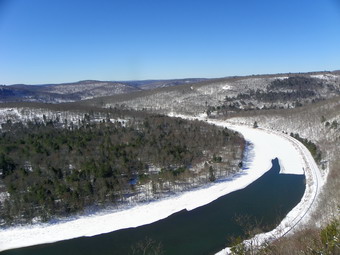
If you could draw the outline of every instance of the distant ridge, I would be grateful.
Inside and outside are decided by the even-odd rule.
[[[91,99],[113,97],[114,101],[121,101],[125,98],[130,98],[130,96],[121,96],[124,95],[132,95],[136,96],[140,92],[140,96],[150,95],[158,91],[153,90],[165,89],[169,88],[171,91],[177,87],[181,87],[185,90],[189,89],[193,86],[205,86],[210,84],[214,84],[228,82],[234,82],[238,80],[257,79],[267,79],[285,77],[320,75],[340,75],[340,70],[334,71],[317,71],[301,73],[262,74],[242,76],[231,76],[219,78],[193,78],[179,79],[157,80],[115,81],[84,80],[75,82],[55,84],[48,84],[30,85],[24,84],[0,85],[0,103],[17,102],[30,102],[53,103],[58,103],[73,102]]]
[[[167,87],[190,83],[201,81],[205,79],[173,79],[171,80],[156,80],[134,81],[111,81],[85,80],[71,83],[51,84],[29,85],[26,84],[0,85],[0,103],[9,102],[31,102],[54,103],[72,102],[77,101],[106,96],[110,96],[146,90],[154,89],[160,87]]]

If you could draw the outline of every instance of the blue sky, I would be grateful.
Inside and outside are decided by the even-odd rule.
[[[0,84],[12,84],[17,83],[36,84],[70,82],[87,79],[114,80],[162,79],[196,77],[220,77],[236,75],[333,70],[340,69],[340,0],[287,0],[283,1],[263,0],[212,0],[208,1],[162,0],[92,0],[0,0]]]

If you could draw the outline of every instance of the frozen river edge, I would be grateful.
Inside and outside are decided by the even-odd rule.
[[[308,150],[296,140],[282,133],[232,124],[224,121],[208,121],[209,123],[227,127],[241,133],[245,139],[253,144],[252,156],[247,164],[247,168],[231,178],[197,189],[157,201],[141,204],[122,210],[108,210],[98,213],[59,221],[54,224],[37,224],[21,227],[14,227],[0,230],[0,251],[16,248],[70,239],[83,236],[92,236],[110,232],[121,229],[140,226],[154,222],[167,217],[174,213],[184,209],[191,210],[209,203],[222,196],[237,190],[244,188],[260,177],[271,168],[271,159],[278,157],[281,168],[281,173],[294,174],[306,174],[306,191],[301,201],[287,216],[276,229],[270,232],[256,236],[254,240],[261,243],[265,240],[279,237],[295,228],[310,212],[322,183],[320,173]],[[227,254],[228,248],[220,252],[220,254]],[[190,117],[180,116],[184,118]]]
[[[266,233],[261,233],[250,239],[243,242],[248,246],[252,246],[253,248],[262,244],[270,242],[290,234],[297,230],[308,222],[318,203],[318,196],[327,176],[322,177],[321,173],[316,163],[309,150],[299,141],[287,134],[283,133],[283,132],[259,128],[262,132],[273,135],[273,137],[283,139],[293,147],[290,151],[283,149],[284,148],[280,142],[276,141],[276,147],[279,147],[279,154],[285,153],[284,157],[278,156],[281,168],[280,173],[301,174],[298,169],[302,166],[302,169],[306,179],[306,186],[304,194],[301,200],[286,216],[275,229]],[[229,123],[228,127],[243,134],[242,129],[239,123],[233,129],[233,125]],[[227,247],[215,255],[224,255],[230,253],[230,248]],[[293,151],[299,158],[299,163],[293,159],[289,164],[289,158],[293,156]]]

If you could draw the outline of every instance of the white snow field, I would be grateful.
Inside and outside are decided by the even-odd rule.
[[[286,135],[256,128],[235,125],[220,121],[209,121],[210,123],[230,128],[241,133],[253,145],[252,150],[248,155],[246,164],[247,168],[230,178],[187,192],[156,201],[141,204],[121,210],[108,210],[83,216],[77,216],[67,219],[58,220],[54,223],[34,224],[27,226],[6,228],[0,230],[0,251],[39,244],[48,243],[84,236],[92,236],[121,229],[140,226],[154,222],[167,217],[174,213],[184,209],[191,210],[209,203],[226,194],[244,188],[260,177],[271,168],[271,160],[278,157],[283,173],[301,174],[305,172],[307,182],[306,191],[300,203],[294,208],[274,231],[255,237],[259,240],[263,240],[268,237],[279,236],[290,230],[306,216],[313,204],[321,183],[321,178],[317,167],[309,152],[300,143]],[[229,249],[225,249],[219,254],[227,254]],[[190,118],[185,116],[181,117]]]

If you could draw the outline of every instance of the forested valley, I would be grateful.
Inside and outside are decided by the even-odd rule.
[[[137,118],[125,116],[127,120],[114,120],[109,117],[94,121],[91,114],[83,114],[76,126],[64,120],[42,118],[44,119],[12,123],[10,120],[3,124],[0,133],[0,178],[2,193],[6,195],[1,204],[0,216],[2,225],[40,221],[44,221],[56,216],[65,216],[82,211],[90,207],[101,208],[108,205],[118,205],[123,203],[155,199],[179,191],[190,189],[236,172],[242,158],[244,139],[234,132],[197,121],[192,122],[177,118],[171,118],[159,115],[146,115]]]

